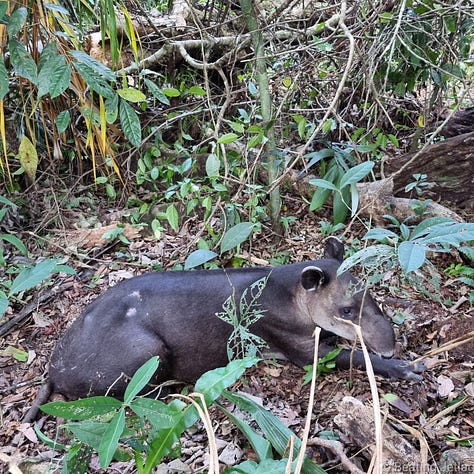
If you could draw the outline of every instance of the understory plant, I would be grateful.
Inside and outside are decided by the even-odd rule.
[[[439,278],[434,266],[430,259],[431,254],[452,252],[453,248],[462,253],[468,254],[472,253],[474,238],[474,223],[457,222],[450,218],[444,217],[429,217],[414,226],[407,223],[401,223],[391,216],[386,216],[391,221],[395,229],[375,228],[369,230],[362,240],[373,240],[377,242],[358,251],[345,260],[338,270],[339,274],[357,265],[361,266],[368,272],[368,280],[370,284],[378,283],[389,270],[401,269],[404,277],[421,291],[439,301],[439,292],[428,291],[426,284],[429,277],[428,282],[435,290],[439,290]]]
[[[2,278],[0,278],[0,318],[3,316],[11,302],[16,300],[23,301],[25,293],[39,285],[50,277],[52,273],[62,272],[71,274],[75,271],[69,266],[60,264],[58,259],[45,259],[37,263],[28,263],[24,264],[20,263],[9,263],[6,257],[6,246],[9,246],[10,257],[13,253],[27,258],[28,254],[28,249],[21,239],[11,233],[5,232],[0,234],[0,274],[2,274]],[[0,225],[9,211],[16,209],[16,205],[7,198],[0,196]]]
[[[259,359],[250,357],[232,361],[225,367],[212,370],[201,376],[195,385],[195,393],[188,396],[176,395],[167,403],[138,395],[148,384],[159,365],[158,357],[153,357],[137,370],[126,388],[123,401],[107,396],[93,397],[70,402],[51,402],[40,407],[45,413],[66,419],[64,428],[70,437],[70,444],[60,444],[47,437],[35,426],[36,431],[41,440],[56,450],[66,450],[63,472],[86,473],[93,453],[97,452],[101,468],[106,469],[113,460],[133,460],[136,469],[139,474],[149,474],[163,459],[180,457],[180,438],[185,431],[197,423],[201,416],[208,432],[211,462],[217,463],[213,446],[214,434],[207,424],[209,420],[208,407],[215,404],[226,414],[242,432],[256,453],[258,461],[245,461],[239,465],[226,469],[224,473],[244,473],[271,472],[284,474],[287,465],[295,462],[295,458],[289,459],[284,455],[292,437],[297,455],[300,444],[298,437],[270,412],[246,397],[226,390],[232,384],[241,377],[245,370],[257,363]],[[246,422],[226,409],[223,402],[215,402],[221,396],[251,415],[263,434],[259,433]],[[324,470],[306,458],[301,472],[308,474],[325,474]],[[280,455],[281,459],[274,459],[273,449]]]

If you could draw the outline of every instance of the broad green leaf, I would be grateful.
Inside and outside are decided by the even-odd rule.
[[[25,50],[24,46],[18,41],[14,38],[11,38],[8,44],[10,53],[10,60],[14,70],[18,75],[22,77],[27,79],[36,85],[37,83],[37,67],[35,62],[29,52]]]
[[[208,405],[215,401],[220,396],[224,390],[238,380],[245,370],[256,364],[261,359],[253,357],[246,357],[248,358],[234,360],[228,363],[226,367],[217,368],[202,375],[197,381],[195,385],[195,391],[203,394]]]
[[[38,157],[36,149],[32,143],[26,135],[24,135],[20,143],[18,154],[18,157],[21,165],[24,169],[26,174],[32,183],[34,182],[36,177],[36,172],[38,164]]]
[[[4,60],[2,55],[0,55],[0,100],[3,100],[7,93],[8,93],[9,87],[9,80],[8,73],[5,66]]]
[[[206,95],[206,90],[198,86],[191,86],[188,91],[191,94],[197,97]]]
[[[217,257],[216,253],[208,249],[198,249],[189,254],[185,262],[184,269],[191,269],[201,265]]]
[[[401,268],[407,273],[416,270],[422,266],[425,262],[426,258],[426,246],[420,244],[415,242],[409,241],[404,241],[406,242],[401,242],[398,248],[398,257]]]
[[[50,61],[59,56],[59,54],[56,42],[51,42],[46,44],[44,48],[41,52],[38,63],[38,69],[40,70]]]
[[[125,101],[121,99],[120,102],[120,121],[124,132],[128,140],[136,147],[140,146],[142,138],[141,133],[141,126],[140,121],[138,115],[134,109]]]
[[[212,153],[210,153],[206,161],[206,170],[207,176],[211,178],[220,176],[219,175],[220,167],[220,161],[216,154]]]
[[[161,91],[168,97],[178,97],[181,95],[179,91],[180,90],[178,90],[174,88],[165,88]]]
[[[371,239],[373,240],[377,240],[386,244],[386,240],[389,239],[393,240],[394,242],[398,242],[399,238],[397,234],[390,230],[382,228],[373,228],[368,231],[363,238],[363,240],[367,240]]]
[[[254,461],[245,461],[238,465],[233,466],[228,468],[224,470],[222,474],[284,474],[287,472],[287,468],[288,458],[278,459],[280,460],[267,459],[262,462],[257,463]]]
[[[124,403],[129,404],[134,397],[147,385],[155,373],[158,368],[159,364],[159,356],[154,356],[145,363],[137,370],[128,384],[124,396]]]
[[[9,305],[9,301],[5,294],[0,294],[0,317],[3,316]]]
[[[455,222],[451,219],[446,217],[430,217],[432,218],[427,218],[422,221],[412,230],[411,234],[411,238],[413,239],[421,237],[429,233],[433,227],[435,227],[440,224],[449,224]]]
[[[115,83],[116,81],[116,77],[113,71],[109,68],[99,61],[93,58],[84,52],[75,50],[71,50],[69,53],[78,61],[74,64],[81,64],[85,65],[90,69],[94,70],[100,76],[110,82]]]
[[[332,182],[322,179],[311,179],[310,181],[309,179],[309,184],[322,188],[334,191],[338,191],[338,187],[333,184]]]
[[[69,110],[62,110],[58,115],[56,121],[56,126],[58,133],[61,133],[65,131],[69,125],[70,121],[70,114]]]
[[[339,275],[348,270],[354,266],[359,265],[363,265],[367,262],[373,261],[375,258],[379,263],[383,260],[388,259],[395,258],[395,252],[394,247],[384,244],[376,244],[362,249],[358,251],[351,256],[344,260],[338,269],[337,274]]]
[[[249,413],[253,418],[268,440],[277,452],[282,456],[285,454],[291,437],[293,438],[294,444],[294,449],[295,457],[298,453],[302,443],[299,438],[273,414],[244,395],[226,391],[222,394],[226,399],[233,403],[241,409]],[[302,470],[302,474],[326,474],[324,470],[309,459],[305,457]]]
[[[23,27],[27,18],[27,9],[23,7],[19,7],[11,14],[7,24],[7,30],[9,37],[13,37],[17,35]]]
[[[71,68],[69,64],[67,64],[62,56],[57,56],[57,57],[50,59],[41,69],[38,76],[38,98],[39,98],[49,93],[52,99],[56,98],[64,92],[68,88],[71,77]]]
[[[179,217],[178,212],[175,206],[171,205],[167,207],[166,212],[166,217],[168,222],[172,229],[176,232],[178,232],[179,228]]]
[[[147,78],[145,78],[144,81],[145,84],[148,89],[157,100],[166,105],[170,105],[170,102],[168,98],[163,92],[154,82]]]
[[[32,267],[22,270],[19,275],[15,278],[9,291],[9,296],[31,289],[46,279],[53,271],[57,265],[57,261],[53,259],[46,259]]]
[[[20,239],[14,235],[10,234],[0,234],[0,240],[3,240],[8,242],[16,247],[16,249],[20,251],[23,255],[27,255],[28,251],[26,247]]]
[[[363,163],[362,163],[353,167],[344,173],[339,184],[340,189],[341,189],[348,185],[357,183],[359,182],[370,173],[374,166],[374,162],[368,161]]]
[[[69,430],[83,443],[87,444],[97,451],[98,451],[101,442],[104,434],[107,429],[108,425],[107,423],[98,421],[90,420],[84,420],[86,421],[73,422],[69,422],[67,425]]]
[[[109,413],[116,410],[122,406],[122,403],[118,400],[112,397],[101,396],[92,397],[68,402],[61,401],[51,402],[41,405],[40,409],[45,413],[56,417],[79,421],[83,420],[87,420],[91,418]]]
[[[0,19],[1,21],[4,17],[7,11],[9,4],[9,2],[7,1],[0,1]]]
[[[144,397],[138,397],[130,402],[130,408],[140,417],[145,421],[150,422],[153,427],[157,429],[168,429],[172,428],[177,424],[177,420],[183,416],[183,411],[186,407],[186,405],[182,400],[176,399],[167,404],[160,400]]]
[[[350,187],[345,187],[339,192],[334,193],[333,200],[333,219],[335,224],[343,223],[346,220],[349,209],[348,207],[350,199]]]
[[[122,407],[114,416],[107,428],[103,436],[98,450],[100,465],[103,468],[107,468],[112,460],[114,454],[117,449],[119,440],[125,428],[125,411]]]
[[[239,137],[236,133],[231,132],[226,134],[225,134],[218,138],[217,143],[220,144],[228,144],[236,141]]]
[[[225,252],[236,247],[246,240],[250,235],[255,224],[248,222],[242,222],[228,229],[224,235],[222,240],[220,249],[221,253]]]
[[[142,102],[146,101],[146,96],[140,91],[134,88],[128,87],[126,88],[117,89],[116,91],[118,95],[129,102],[136,103]]]
[[[75,62],[73,64],[77,71],[88,85],[91,89],[106,98],[111,98],[115,95],[114,91],[107,81],[96,71],[85,63]]]
[[[309,160],[307,164],[306,165],[307,168],[310,168],[323,159],[326,158],[334,156],[334,151],[326,148],[321,150],[304,155],[304,159]]]
[[[240,431],[242,432],[251,445],[254,451],[257,455],[260,461],[269,459],[273,459],[271,444],[263,437],[259,434],[246,422],[228,410],[217,402],[217,405]]]

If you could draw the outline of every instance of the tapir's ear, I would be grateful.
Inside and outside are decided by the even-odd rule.
[[[344,244],[337,238],[332,236],[327,238],[324,242],[324,258],[329,259],[335,259],[341,262],[343,261],[344,253]]]
[[[302,270],[301,277],[301,283],[304,289],[308,291],[312,291],[316,290],[319,286],[323,284],[327,281],[327,277],[325,273],[321,268],[314,266],[307,266]]]

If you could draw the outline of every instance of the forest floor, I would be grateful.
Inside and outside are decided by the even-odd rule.
[[[91,210],[84,207],[64,213],[62,226],[42,252],[54,254],[60,247],[69,258],[67,263],[77,270],[76,276],[56,274],[42,290],[32,294],[30,311],[22,321],[12,325],[0,341],[0,394],[2,411],[0,443],[0,472],[8,472],[7,461],[12,472],[58,472],[62,453],[52,451],[38,440],[32,428],[21,421],[34,399],[47,374],[47,365],[52,349],[66,328],[96,296],[121,279],[142,273],[155,265],[167,270],[180,263],[191,250],[199,224],[190,219],[178,233],[164,232],[160,241],[134,232],[128,245],[118,242],[111,244],[99,240],[77,245],[86,232],[72,225],[89,217]],[[385,421],[400,430],[408,442],[417,449],[425,446],[430,470],[439,463],[442,453],[458,446],[465,446],[474,440],[473,382],[474,344],[473,339],[455,349],[425,358],[426,369],[420,382],[377,378],[379,393],[397,395],[390,403],[381,397],[382,412],[392,416]],[[457,259],[455,255],[447,254],[436,264],[442,275],[441,303],[435,302],[399,281],[395,275],[388,275],[384,285],[371,292],[388,316],[402,322],[394,324],[397,335],[399,357],[410,360],[423,356],[441,345],[473,330],[474,309],[465,299],[468,289],[441,271]],[[263,362],[248,371],[233,388],[250,394],[277,416],[297,434],[301,434],[305,421],[309,395],[309,385],[303,385],[304,371],[289,363]],[[276,256],[292,262],[321,257],[323,239],[318,222],[320,217],[307,211],[308,207],[302,200],[286,196],[286,214],[298,217],[290,225],[286,236],[277,241],[266,226],[242,252],[246,264],[272,262]],[[354,463],[366,470],[369,464],[364,454],[333,421],[345,396],[355,397],[370,406],[372,398],[366,373],[359,371],[334,371],[317,379],[310,438],[329,432],[337,436]],[[256,457],[235,427],[214,409],[211,414],[223,466]],[[205,429],[200,425],[184,434],[181,464],[169,460],[177,471],[170,466],[159,472],[201,472],[206,470],[208,445]],[[313,445],[308,448],[308,455],[330,472],[345,472],[329,450]],[[56,423],[55,418],[40,415],[37,425],[54,439]],[[107,472],[134,472],[131,463],[114,462]],[[354,224],[343,238],[347,245],[364,234]],[[111,210],[99,211],[99,221],[103,226],[117,221]],[[7,348],[20,348],[29,353],[28,362],[18,362]],[[16,307],[2,319],[2,325],[14,320],[26,307]],[[98,459],[94,456],[88,472],[102,472],[98,466]],[[474,466],[468,465],[465,472],[473,472]]]

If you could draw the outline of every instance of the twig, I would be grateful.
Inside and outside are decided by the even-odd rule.
[[[314,400],[316,381],[317,376],[318,358],[319,341],[321,330],[322,328],[316,327],[314,334],[315,344],[314,348],[313,365],[310,393],[308,404],[308,408],[301,444],[300,450],[294,473],[296,474],[300,474],[303,466],[303,463],[311,425],[312,410],[314,405]]]
[[[353,63],[355,47],[355,41],[353,36],[347,27],[344,22],[346,17],[347,9],[347,2],[345,0],[341,2],[341,8],[338,25],[342,30],[349,41],[349,51],[346,65],[337,89],[331,102],[324,115],[310,137],[298,152],[296,157],[292,163],[286,169],[274,183],[268,191],[269,194],[272,190],[281,185],[282,181],[285,181],[287,175],[302,157],[306,151],[323,127],[325,122],[330,115],[335,113],[336,105],[341,95]]]
[[[332,451],[338,458],[343,467],[347,469],[353,474],[366,474],[361,470],[353,463],[352,463],[343,450],[341,442],[331,441],[319,438],[313,438],[308,441],[307,446],[320,446],[328,449]]]

